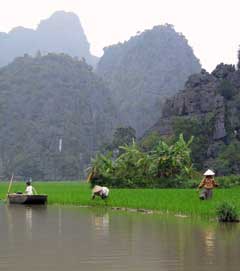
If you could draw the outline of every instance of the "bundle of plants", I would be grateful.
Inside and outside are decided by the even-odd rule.
[[[239,222],[238,213],[236,207],[230,203],[226,202],[223,202],[219,204],[216,211],[218,220],[220,222]]]

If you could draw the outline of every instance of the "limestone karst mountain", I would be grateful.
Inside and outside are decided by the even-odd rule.
[[[231,174],[240,172],[239,152],[240,148],[240,70],[233,65],[219,64],[211,74],[202,69],[201,73],[190,76],[183,90],[179,91],[176,95],[166,101],[162,110],[162,116],[150,130],[146,133],[145,137],[149,136],[153,133],[157,133],[161,136],[176,136],[182,132],[187,139],[194,135],[192,146],[192,156],[196,167],[200,169],[212,167],[220,174]]]
[[[116,105],[119,109],[119,115],[121,122],[124,126],[130,126],[137,130],[137,135],[140,136],[160,118],[161,106],[165,98],[175,94],[178,90],[182,88],[189,75],[199,72],[201,68],[198,60],[195,56],[192,49],[183,35],[175,31],[172,25],[165,25],[161,26],[157,26],[133,37],[128,41],[104,48],[104,56],[100,60],[97,67],[97,73],[107,82],[112,93],[112,97]]]
[[[71,12],[57,11],[49,18],[41,21],[36,30],[24,28],[25,27],[17,27],[13,29],[8,33],[0,33],[0,66],[3,66],[9,63],[16,57],[26,54],[36,55],[39,50],[44,54],[51,52],[56,53],[65,53],[71,56],[81,58],[85,58],[90,65],[95,66],[98,58],[90,54],[90,45],[85,34],[79,19],[77,15]]]
[[[26,176],[42,179],[78,179],[94,154],[104,142],[111,138],[112,127],[114,120],[115,112],[109,97],[109,91],[101,80],[92,72],[92,67],[83,62],[66,55],[49,54],[45,56],[32,57],[28,56],[18,58],[9,65],[0,69],[0,172],[1,176],[14,171],[15,175]],[[62,143],[61,152],[59,148],[60,140]]]

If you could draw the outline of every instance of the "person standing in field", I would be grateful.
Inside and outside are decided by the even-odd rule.
[[[199,198],[202,200],[207,200],[212,198],[213,192],[213,188],[219,186],[215,180],[214,179],[215,174],[212,170],[208,169],[204,174],[204,177],[200,183],[198,187],[197,191],[199,191],[199,189],[203,188],[202,192],[200,194]]]

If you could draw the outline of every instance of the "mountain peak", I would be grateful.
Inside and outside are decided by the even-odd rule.
[[[172,25],[166,24],[148,29],[139,34],[132,37],[127,41],[113,45],[104,49],[104,54],[98,63],[97,72],[109,85],[112,92],[112,98],[120,109],[119,117],[123,126],[131,126],[137,131],[137,135],[141,137],[145,129],[151,128],[160,116],[162,103],[166,98],[174,94],[183,87],[189,75],[200,71],[201,66],[192,49],[189,45],[186,39],[181,33],[177,33]]]
[[[48,26],[54,25],[59,29],[64,29],[67,27],[73,29],[78,29],[80,28],[82,32],[84,32],[79,18],[75,13],[71,12],[60,11],[56,11],[48,18],[44,20],[41,20],[39,26],[38,25],[38,30],[40,30],[43,28],[50,27]]]
[[[41,21],[36,30],[25,28],[21,26],[14,28],[7,34],[1,33],[0,38],[0,49],[1,53],[0,60],[0,66],[4,66],[10,62],[15,58],[26,54],[34,55],[39,51],[46,53],[51,52],[68,54],[74,57],[85,58],[87,62],[93,66],[95,66],[98,59],[90,54],[90,46],[81,24],[79,17],[74,12],[57,11],[48,18]]]

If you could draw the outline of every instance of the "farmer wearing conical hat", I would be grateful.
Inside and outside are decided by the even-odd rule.
[[[106,199],[107,198],[109,194],[109,190],[108,188],[103,186],[95,185],[92,190],[92,199],[95,199],[96,196],[98,196],[102,198],[102,199]]]
[[[208,169],[203,175],[205,176],[201,182],[198,187],[198,192],[202,187],[203,189],[199,197],[200,199],[205,200],[212,198],[213,190],[213,188],[218,186],[219,185],[215,182],[214,177],[215,173],[212,170]]]

